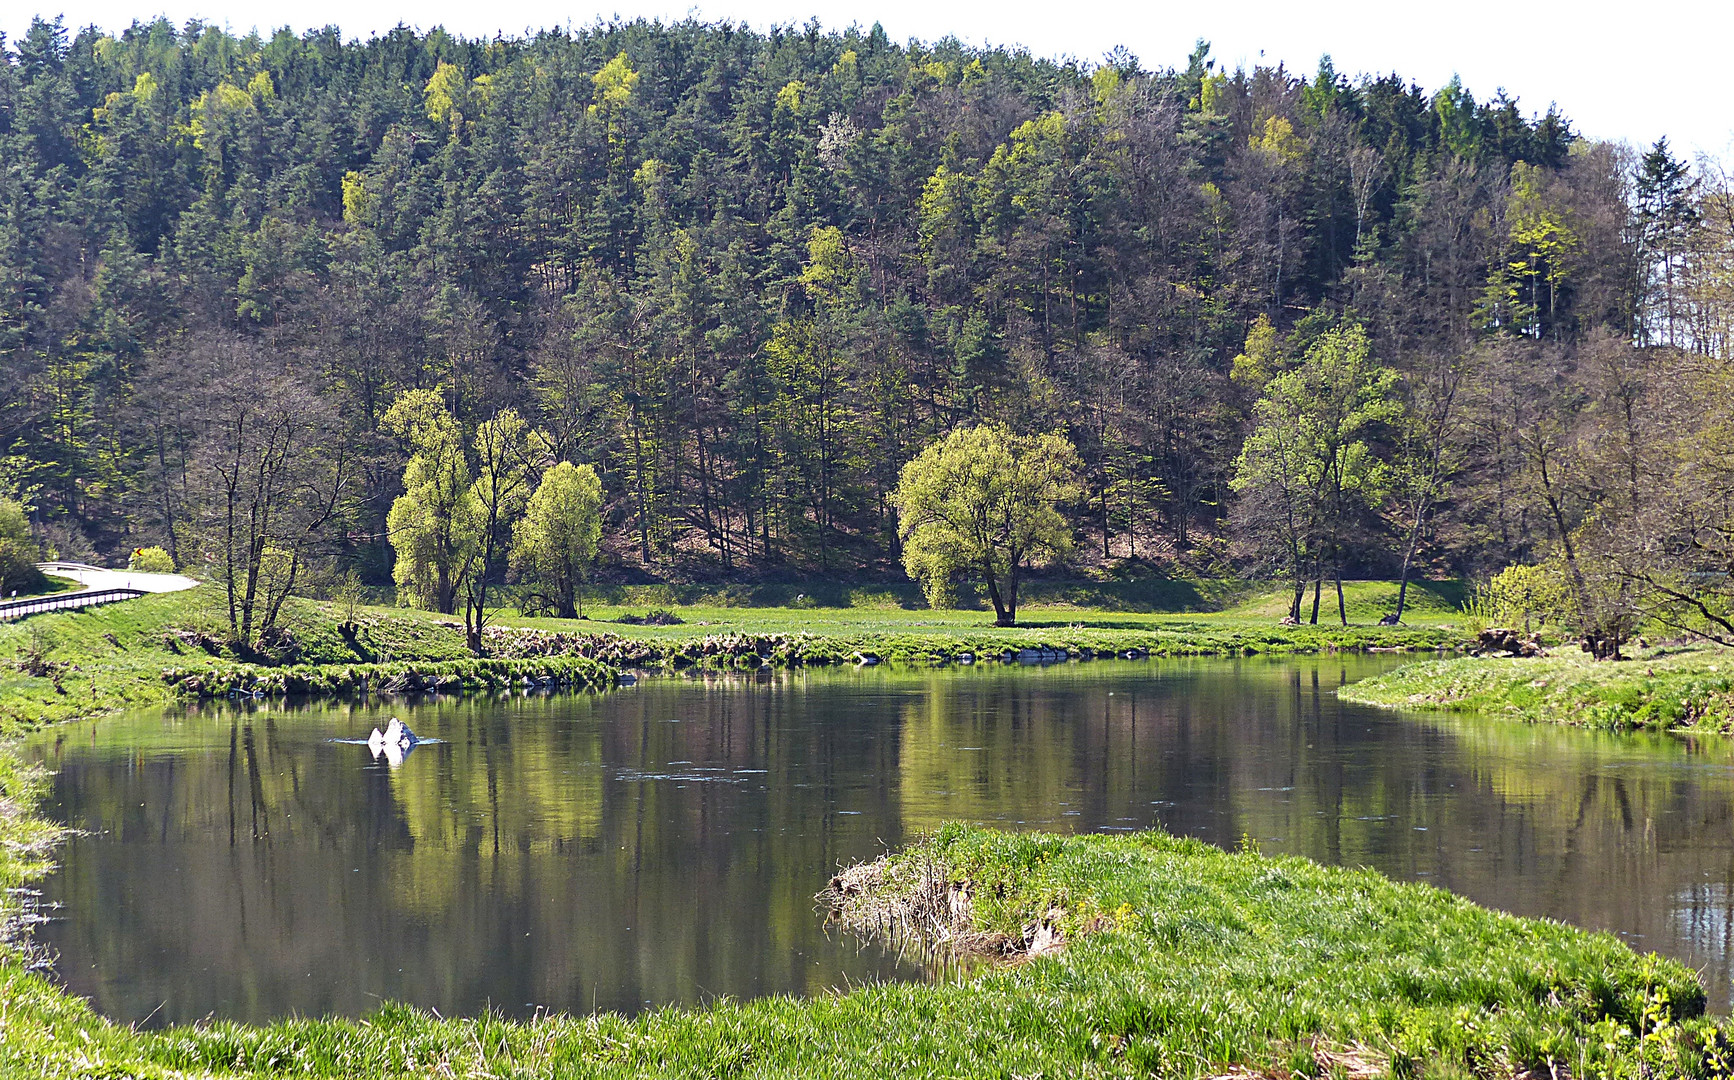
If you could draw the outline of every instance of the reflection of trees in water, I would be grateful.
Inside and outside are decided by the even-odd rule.
[[[849,766],[806,767],[839,750],[836,730],[795,734],[789,696],[717,692],[694,697],[691,686],[671,684],[681,723],[670,723],[668,702],[625,697],[606,726],[587,699],[465,701],[444,706],[413,725],[448,742],[425,746],[399,771],[369,766],[363,747],[335,745],[293,729],[298,717],[229,716],[203,732],[206,750],[192,754],[143,754],[99,763],[66,756],[58,783],[63,803],[115,831],[102,859],[76,858],[58,883],[62,898],[77,912],[119,910],[120,933],[103,933],[81,920],[76,951],[106,971],[146,973],[146,977],[75,988],[123,1018],[149,1014],[176,980],[147,974],[183,961],[199,1000],[165,1008],[157,1017],[196,1016],[217,1005],[246,1016],[249,1000],[265,1011],[365,1011],[380,993],[474,1011],[490,1001],[512,1010],[530,1001],[632,1008],[645,1001],[695,1000],[709,994],[824,988],[842,980],[836,963],[813,963],[825,944],[811,896],[838,860],[833,817],[822,807]],[[669,760],[723,768],[728,782],[656,780]],[[779,761],[800,776],[790,784],[768,784],[763,762]],[[311,992],[307,972],[346,972],[341,985]],[[848,964],[853,978],[869,977],[882,963],[871,955]],[[117,745],[151,733],[118,726]],[[343,726],[364,729],[377,718],[364,713]]]

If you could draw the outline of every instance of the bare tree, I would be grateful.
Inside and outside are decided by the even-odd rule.
[[[1406,535],[1396,610],[1391,621],[1400,622],[1405,609],[1407,588],[1417,550],[1431,515],[1444,496],[1451,479],[1462,466],[1460,409],[1457,398],[1463,378],[1463,367],[1457,356],[1438,356],[1433,363],[1406,381],[1407,399],[1403,426],[1393,470],[1393,490]]]
[[[192,470],[202,512],[204,559],[225,593],[232,640],[242,648],[254,648],[276,627],[280,611],[346,497],[352,462],[333,412],[324,400],[277,359],[238,339],[207,339],[194,344],[187,357],[189,371],[202,376],[198,400],[202,428]]]

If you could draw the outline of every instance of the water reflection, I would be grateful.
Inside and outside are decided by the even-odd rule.
[[[55,770],[54,808],[88,835],[72,842],[47,890],[65,916],[44,931],[70,987],[124,1021],[364,1012],[387,997],[454,1011],[615,1008],[781,992],[812,993],[867,978],[918,976],[881,950],[826,939],[810,897],[839,861],[866,857],[948,819],[1076,831],[1162,827],[1228,845],[1248,833],[1266,848],[1433,882],[1502,908],[1605,928],[1704,968],[1713,1004],[1727,1008],[1734,886],[1734,759],[1725,743],[1611,736],[1498,722],[1402,717],[1339,704],[1333,688],[1386,662],[1358,658],[1326,661],[1175,661],[925,673],[823,672],[649,682],[607,695],[287,709],[185,711],[56,728],[33,745]],[[336,738],[363,736],[393,714],[433,739],[394,769]]]

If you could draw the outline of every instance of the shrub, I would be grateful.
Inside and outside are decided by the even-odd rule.
[[[1525,636],[1530,636],[1543,625],[1558,623],[1567,617],[1571,608],[1570,593],[1557,560],[1551,559],[1540,565],[1512,564],[1477,589],[1464,608],[1477,631],[1488,626],[1521,627]]]
[[[40,591],[47,583],[35,565],[40,551],[32,535],[23,505],[15,500],[0,498],[0,597],[10,596],[13,592],[28,593]]]
[[[151,573],[173,573],[177,571],[174,561],[167,551],[159,546],[135,548],[129,560],[128,568],[133,571]]]

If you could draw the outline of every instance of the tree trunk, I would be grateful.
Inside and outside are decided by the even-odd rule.
[[[1340,559],[1334,563],[1336,592],[1339,608],[1339,616],[1341,625],[1345,627],[1348,625],[1346,617],[1346,607],[1343,590]]]
[[[1111,559],[1111,534],[1110,511],[1106,481],[1100,488],[1101,520],[1103,539],[1102,551],[1104,560]]]
[[[996,626],[1004,627],[1012,626],[1014,615],[1008,611],[1005,605],[997,582],[992,574],[988,573],[985,577],[985,581],[996,616]]]

